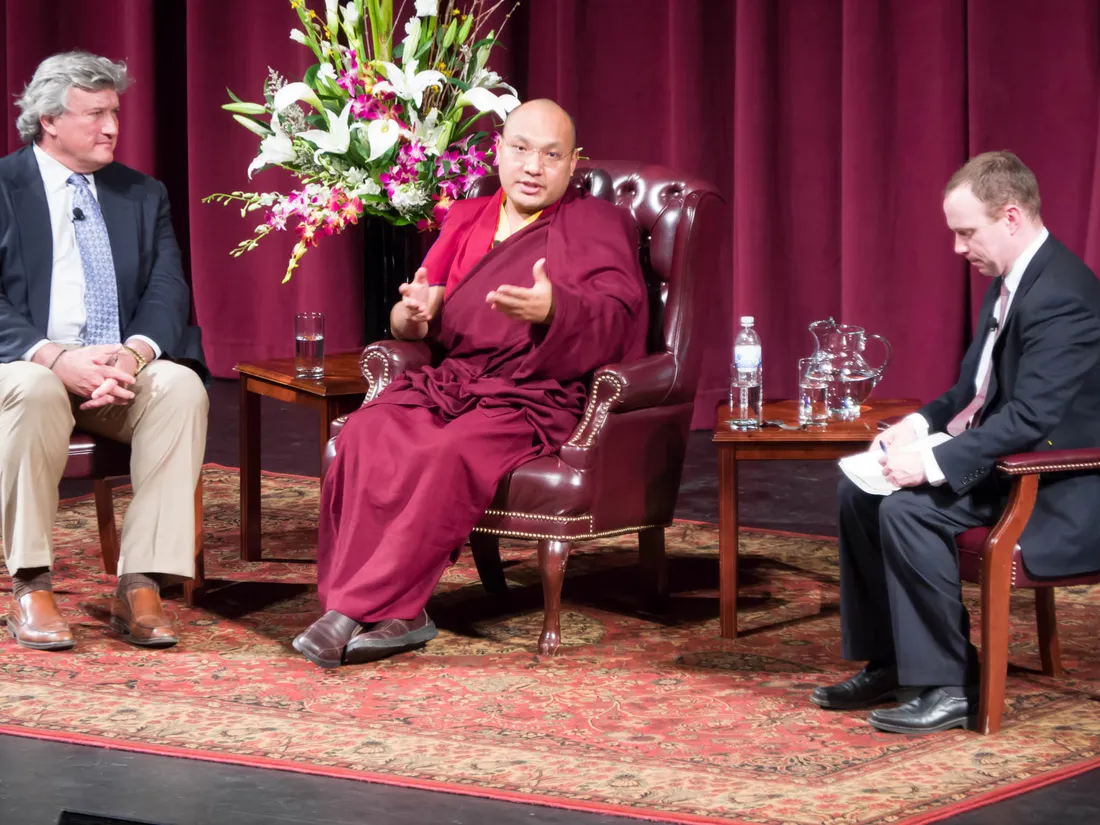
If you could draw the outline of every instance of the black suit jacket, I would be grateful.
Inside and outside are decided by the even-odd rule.
[[[976,425],[932,451],[951,488],[961,496],[982,484],[1005,484],[994,476],[996,459],[1014,453],[1100,446],[1100,281],[1081,260],[1052,236],[1044,242],[1024,272],[993,349],[990,381],[984,406],[978,413]],[[1038,576],[1061,576],[1100,570],[1100,473],[1059,474],[1041,481],[1036,508],[1019,542],[1029,571]],[[962,362],[959,380],[949,391],[920,410],[933,431],[939,431],[974,398],[975,376],[986,335],[982,332],[975,336]],[[986,330],[999,292],[999,279],[995,279],[984,299],[977,329]]]
[[[167,193],[162,183],[118,163],[113,163],[95,173],[96,193],[109,235],[117,282],[122,340],[141,334],[158,343],[165,357],[187,364],[208,379],[199,328],[188,326],[190,295],[182,270],[180,254],[172,226]],[[53,238],[45,189],[31,145],[0,159],[0,363],[16,361],[34,344],[46,337],[53,266]]]

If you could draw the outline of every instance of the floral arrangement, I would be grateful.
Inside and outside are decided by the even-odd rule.
[[[468,0],[464,8],[459,0],[417,0],[400,38],[393,23],[393,0],[325,0],[324,18],[301,0],[289,0],[303,27],[291,30],[291,39],[312,50],[317,60],[300,82],[290,82],[270,67],[262,104],[243,101],[229,91],[232,102],[223,106],[243,126],[260,137],[259,152],[248,168],[249,179],[258,170],[275,166],[290,170],[302,184],[295,192],[219,192],[203,202],[240,203],[242,216],[263,209],[264,221],[230,254],[238,256],[252,249],[269,233],[294,227],[298,236],[283,281],[289,280],[303,254],[323,237],[338,234],[365,214],[424,230],[438,227],[449,207],[487,173],[493,149],[488,132],[475,130],[479,119],[488,114],[502,121],[519,103],[515,90],[486,66],[498,33],[479,34],[502,1]]]

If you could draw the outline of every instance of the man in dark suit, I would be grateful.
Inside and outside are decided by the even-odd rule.
[[[198,330],[187,326],[191,301],[172,227],[166,190],[161,183],[113,161],[118,132],[119,96],[129,83],[125,65],[82,52],[54,55],[41,63],[18,103],[22,113],[16,122],[25,147],[0,160],[0,524],[6,565],[13,579],[13,598],[6,625],[19,644],[45,650],[70,649],[76,641],[53,600],[51,531],[58,504],[58,485],[67,461],[69,437],[75,425],[86,431],[131,444],[134,497],[124,524],[111,626],[128,642],[149,647],[169,647],[179,639],[159,600],[160,583],[194,576],[194,490],[205,449],[208,401],[200,373],[205,373]]]
[[[969,634],[969,617],[962,601],[955,537],[970,527],[993,524],[1005,507],[1008,489],[994,472],[997,458],[1014,453],[1100,445],[1100,283],[1082,261],[1048,233],[1041,219],[1038,185],[1032,172],[1010,152],[991,152],[973,158],[954,175],[945,189],[944,211],[958,253],[993,281],[982,305],[976,336],[962,361],[959,380],[949,391],[880,435],[871,449],[882,452],[883,473],[900,489],[886,497],[866,494],[845,478],[838,486],[843,656],[869,663],[858,674],[837,685],[814,689],[811,701],[832,710],[862,708],[909,696],[903,705],[871,712],[870,723],[880,730],[904,733],[932,732],[971,725],[977,709],[978,662]],[[1029,571],[1038,576],[1062,576],[1100,570],[1100,475],[1084,472],[1041,484],[1037,504],[1019,544]],[[914,443],[931,432],[953,436],[937,446]]]

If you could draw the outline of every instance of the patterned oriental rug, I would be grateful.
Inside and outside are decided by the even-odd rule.
[[[57,525],[55,586],[80,643],[71,653],[34,652],[0,641],[0,732],[145,752],[297,771],[680,823],[758,823],[762,825],[927,823],[1100,765],[1100,588],[1060,590],[1058,607],[1068,679],[1050,680],[1040,676],[1030,595],[1014,599],[1009,703],[1003,732],[990,738],[960,731],[920,738],[876,733],[865,722],[866,712],[825,712],[808,702],[809,691],[851,672],[839,656],[836,550],[833,539],[748,532],[742,536],[742,639],[720,640],[717,617],[717,528],[680,522],[667,532],[673,604],[665,617],[641,613],[632,537],[585,544],[569,559],[562,651],[550,660],[535,653],[541,618],[541,595],[532,545],[519,543],[503,548],[514,597],[503,605],[483,592],[468,554],[446,574],[430,607],[441,636],[423,650],[372,665],[322,672],[293,651],[289,643],[318,613],[310,558],[316,543],[317,481],[270,473],[263,478],[265,562],[248,564],[238,561],[238,480],[236,470],[207,466],[207,570],[218,582],[200,610],[168,603],[183,630],[183,644],[162,653],[134,649],[111,637],[104,625],[111,585],[101,569],[92,499],[65,501]],[[119,510],[129,501],[128,488],[117,494]]]

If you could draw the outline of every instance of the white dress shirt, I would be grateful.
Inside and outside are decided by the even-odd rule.
[[[987,373],[992,367],[992,350],[998,334],[1008,313],[1024,272],[1039,249],[1049,236],[1049,231],[1044,227],[1033,242],[1022,253],[1004,278],[1004,285],[1008,292],[1002,316],[998,311],[1000,301],[995,301],[993,308],[993,317],[998,321],[998,326],[987,331],[986,338],[975,375],[974,397],[980,391]],[[932,448],[925,448],[921,453],[923,463],[928,483],[934,486],[938,486],[944,483],[946,479],[933,454]],[[925,438],[929,432],[929,422],[917,412],[906,417],[913,425],[918,438]]]
[[[73,224],[73,187],[67,183],[73,172],[34,144],[33,150],[43,181],[49,210],[53,244],[53,255],[47,337],[36,343],[21,357],[28,362],[40,348],[50,342],[65,345],[82,345],[86,319],[86,311],[84,302],[85,282],[84,270]],[[149,345],[157,358],[162,354],[159,346],[146,336],[134,335],[130,340],[141,340]],[[98,199],[94,175],[85,174],[92,195]]]

